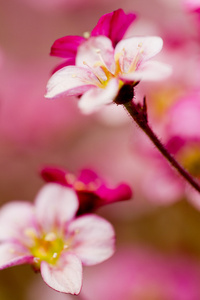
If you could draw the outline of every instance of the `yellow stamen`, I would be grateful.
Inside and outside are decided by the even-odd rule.
[[[76,177],[72,174],[67,174],[65,177],[68,184],[73,185],[74,181],[75,183]]]
[[[86,187],[84,183],[80,181],[76,181],[74,184],[75,191],[76,190],[80,191],[86,189]]]
[[[83,37],[87,39],[90,37],[90,32],[87,31],[83,33]]]
[[[56,240],[56,238],[57,238],[55,233],[53,232],[51,232],[47,234],[44,239],[46,241],[50,241],[48,242]]]
[[[35,239],[37,237],[37,233],[35,229],[31,228],[26,228],[24,232],[24,234],[28,237],[32,239]]]

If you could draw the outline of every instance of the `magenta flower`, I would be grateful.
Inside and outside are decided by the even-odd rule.
[[[97,174],[91,170],[87,169],[83,169],[77,177],[69,172],[63,169],[52,167],[47,167],[41,170],[41,174],[44,180],[48,182],[53,182],[58,183],[65,186],[73,188],[76,192],[79,200],[79,207],[77,211],[77,215],[80,215],[91,212],[95,210],[104,205],[120,201],[128,200],[132,198],[132,193],[131,189],[127,184],[123,183],[119,185],[115,188],[109,188]]]
[[[163,42],[160,37],[135,37],[122,40],[113,48],[112,42],[108,37],[102,36],[99,36],[90,38],[79,46],[76,57],[76,66],[67,66],[57,71],[50,79],[47,85],[47,98],[53,98],[63,94],[67,96],[81,96],[78,104],[80,109],[86,114],[94,112],[106,104],[112,103],[116,98],[121,87],[128,82],[134,84],[141,80],[159,80],[168,76],[172,69],[169,66],[157,61],[148,61],[153,57],[162,49]]]
[[[75,217],[78,206],[78,200],[76,195],[73,190],[56,184],[47,184],[40,192],[36,199],[34,206],[30,203],[17,201],[9,203],[3,206],[0,212],[0,269],[1,269],[25,263],[32,264],[35,270],[40,270],[42,276],[45,283],[54,289],[61,292],[75,294],[79,294],[82,284],[82,265],[93,265],[102,262],[111,256],[114,251],[114,231],[111,224],[102,218],[91,214],[79,217]]]
[[[111,39],[112,43],[114,47],[123,37],[129,27],[134,21],[137,16],[133,13],[125,14],[121,8],[117,10],[112,12],[104,15],[100,18],[97,24],[91,33],[91,36],[105,36]],[[87,40],[85,37],[79,36],[66,36],[56,40],[52,46],[50,54],[53,56],[56,56],[67,59],[64,63],[58,66],[57,69],[69,65],[75,65],[75,59],[77,52],[78,48],[83,42]]]

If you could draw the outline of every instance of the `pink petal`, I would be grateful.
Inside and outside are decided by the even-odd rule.
[[[139,69],[134,72],[129,73],[121,76],[119,77],[123,80],[138,81],[142,80],[149,81],[153,81],[162,80],[166,78],[171,75],[172,71],[171,65],[170,67],[169,65],[156,61],[146,61],[148,62],[144,62]]]
[[[51,52],[49,53],[53,56],[56,56],[64,58],[72,58],[76,56],[77,50],[77,49],[82,42],[84,42],[85,38],[80,36],[66,36],[61,38],[60,38],[55,41],[51,48]]]
[[[84,67],[86,62],[86,65],[90,67],[94,72],[104,80],[108,79],[107,78],[105,74],[102,70],[98,65],[98,63],[105,65],[107,69],[114,73],[115,72],[114,51],[111,40],[106,37],[102,36],[97,36],[99,37],[92,37],[82,44],[78,49],[76,60],[76,65],[82,67]]]
[[[36,199],[35,210],[36,208],[36,216],[43,229],[47,231],[51,231],[55,226],[62,227],[64,223],[72,219],[75,215],[78,208],[78,199],[75,192],[71,188],[64,187],[58,184],[49,183],[44,186],[39,193]]]
[[[114,230],[111,224],[107,221],[100,217],[90,214],[92,215],[85,215],[74,220],[70,223],[67,229],[68,234],[73,236],[73,243],[71,247],[73,251],[81,260],[85,265],[93,265],[101,262],[109,258],[114,253],[115,243],[115,235]]]
[[[56,167],[51,167],[47,166],[42,169],[40,174],[45,181],[48,182],[53,182],[58,183],[65,186],[71,187],[72,185],[68,183],[67,176],[69,172],[68,172],[64,169]]]
[[[17,265],[23,264],[26,263],[32,263],[33,259],[33,255],[32,257],[25,248],[19,244],[13,243],[2,243],[0,246],[0,270],[3,269]]]
[[[103,205],[120,201],[128,200],[132,198],[133,196],[132,190],[131,189],[127,184],[123,183],[112,189],[103,184],[97,189],[96,193],[101,200],[102,198],[101,205]]]
[[[47,98],[53,98],[64,93],[67,97],[72,95],[76,96],[82,94],[93,86],[99,84],[99,81],[94,74],[90,70],[86,68],[82,68],[74,66],[68,66],[61,69],[54,73],[48,82],[47,87],[47,94],[44,96]]]
[[[115,11],[104,15],[100,18],[97,24],[91,33],[91,36],[95,36],[104,35],[111,39],[114,47],[123,37],[126,32],[128,28],[132,23],[135,20],[136,16],[134,13],[125,14],[123,10],[119,9]]]
[[[82,266],[81,262],[75,255],[68,253],[63,253],[61,257],[59,259],[58,264],[54,265],[50,265],[46,262],[42,261],[41,264],[41,274],[45,283],[55,290],[61,292],[65,293],[78,294],[80,291],[82,284]]]
[[[0,240],[17,239],[23,239],[24,231],[26,228],[30,228],[35,227],[35,218],[34,213],[33,206],[31,203],[19,201],[15,201],[6,204],[1,208],[0,213]]]
[[[128,72],[132,62],[136,60],[139,64],[141,61],[145,61],[151,58],[161,51],[163,44],[163,40],[159,37],[155,36],[153,37],[134,37],[126,39],[123,40],[118,43],[115,49],[115,55],[117,55],[121,52],[120,61],[121,66],[122,64],[122,69],[124,73]]]
[[[89,169],[82,169],[80,172],[79,177],[78,175],[78,180],[79,180],[85,184],[87,185],[88,184],[92,182],[98,181],[102,181],[101,180],[97,174],[93,171]]]
[[[92,113],[96,111],[106,104],[112,103],[116,96],[117,96],[119,83],[117,79],[112,79],[105,88],[93,88],[86,92],[81,98],[78,103],[79,108],[80,108],[83,113],[88,114]]]

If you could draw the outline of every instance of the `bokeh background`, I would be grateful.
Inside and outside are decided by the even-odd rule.
[[[200,98],[199,94],[200,76],[200,26],[199,11],[200,3],[190,0],[100,0],[0,0],[0,171],[0,196],[1,205],[11,200],[24,200],[33,201],[38,191],[44,184],[39,174],[42,167],[47,165],[60,166],[76,173],[84,167],[92,168],[112,186],[124,181],[130,184],[134,192],[133,199],[101,208],[97,213],[111,221],[116,230],[117,243],[116,254],[108,261],[98,266],[84,268],[83,289],[80,296],[87,300],[200,300],[200,197],[169,167],[144,135],[121,107],[109,106],[89,116],[84,116],[77,107],[77,99],[64,97],[53,100],[44,99],[46,84],[55,66],[61,63],[61,59],[49,56],[50,47],[57,38],[67,35],[81,35],[95,26],[100,16],[119,8],[137,13],[138,17],[127,33],[126,37],[137,35],[160,35],[164,41],[164,48],[157,58],[173,66],[173,75],[165,81],[156,83],[141,83],[136,90],[135,101],[141,101],[146,94],[150,122],[154,130],[175,156],[196,178],[200,178]],[[0,272],[0,300],[29,300],[42,299],[55,300],[74,299],[79,297],[64,295],[53,291],[43,282],[41,276],[33,272],[30,266],[17,266]]]

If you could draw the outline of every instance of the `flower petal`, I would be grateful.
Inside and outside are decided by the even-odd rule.
[[[99,200],[99,204],[100,206],[103,205],[108,204],[120,201],[128,200],[132,198],[133,194],[131,189],[128,184],[123,183],[112,189],[103,184],[97,189],[96,193],[101,200],[101,203]]]
[[[68,253],[63,253],[61,257],[60,257],[57,265],[50,265],[46,262],[42,261],[41,264],[41,274],[45,283],[55,290],[61,292],[65,293],[78,294],[80,291],[82,284],[82,266],[81,262],[75,255]]]
[[[142,62],[148,60],[154,56],[161,51],[163,45],[163,41],[160,37],[154,36],[152,37],[134,37],[126,39],[123,40],[118,43],[115,49],[115,57],[119,56],[120,53],[120,55],[119,60],[121,65],[121,69],[122,69],[124,73],[127,73],[133,63],[136,66]]]
[[[109,222],[102,218],[92,214],[88,215],[82,216],[71,222],[67,228],[67,232],[73,236],[73,241],[71,246],[74,252],[81,260],[85,265],[93,265],[101,262],[109,258],[114,253],[115,243],[115,235],[114,230],[112,226]]]
[[[86,114],[89,114],[96,111],[106,104],[112,103],[116,96],[117,96],[119,84],[117,79],[112,79],[105,88],[93,88],[86,92],[81,98],[78,103],[78,105],[82,112]]]
[[[104,35],[111,39],[114,47],[123,37],[126,32],[128,28],[132,23],[135,20],[136,16],[134,13],[125,14],[123,10],[122,9],[118,9],[118,10],[112,12],[104,15],[100,18],[97,24],[94,28],[91,33],[91,36],[95,36]]]
[[[114,51],[111,40],[108,38],[104,36],[99,36],[97,37],[92,37],[82,44],[78,49],[76,60],[76,65],[82,67],[84,67],[86,63],[88,65],[87,66],[93,70],[98,76],[104,80],[108,79],[107,78],[104,72],[101,67],[103,64],[109,70],[113,73],[115,72]]]
[[[40,174],[45,181],[48,182],[53,182],[58,183],[65,186],[71,187],[72,185],[68,182],[67,177],[68,179],[67,175],[70,174],[65,170],[61,168],[56,167],[52,167],[46,166],[48,167],[44,167],[41,171]]]
[[[24,247],[19,244],[15,243],[2,243],[0,246],[0,270],[17,265],[23,264],[26,263],[32,263],[33,259],[33,257]]]
[[[50,55],[55,56],[56,56],[68,59],[68,58],[72,58],[76,56],[78,46],[83,42],[84,42],[85,38],[80,36],[66,36],[56,40],[52,46],[51,49]]]
[[[78,200],[76,194],[72,189],[62,186],[58,184],[49,183],[44,186],[39,193],[36,199],[35,210],[36,208],[36,216],[43,229],[47,231],[51,231],[54,226],[63,227],[64,223],[72,219],[75,215],[78,208]]]
[[[35,218],[34,213],[33,206],[31,203],[20,201],[15,201],[8,203],[3,206],[0,211],[0,240],[17,239],[23,240],[24,236],[24,229],[26,228],[30,228],[35,227]]]
[[[82,68],[74,66],[67,66],[63,68],[54,73],[50,79],[49,80],[47,86],[47,94],[44,96],[47,98],[53,98],[64,93],[67,97],[72,95],[76,96],[82,94],[89,89],[94,85],[98,85],[100,83],[99,82],[95,75],[90,70],[86,68]]]
[[[125,75],[120,76],[121,79],[123,80],[138,81],[142,80],[149,81],[153,81],[162,80],[166,78],[171,75],[172,71],[172,70],[171,66],[168,65],[161,62],[155,61],[147,61],[141,65],[140,69],[134,72],[129,73]]]

